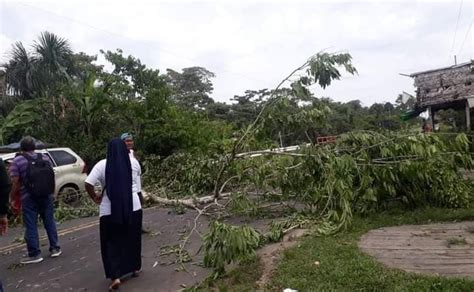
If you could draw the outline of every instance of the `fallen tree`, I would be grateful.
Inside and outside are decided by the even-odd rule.
[[[271,108],[284,97],[271,95],[254,122],[247,127],[226,154],[195,155],[179,153],[162,161],[152,172],[157,178],[153,188],[168,197],[154,196],[154,200],[166,204],[180,204],[198,210],[197,219],[212,206],[226,207],[231,205],[241,210],[258,210],[263,203],[292,201],[301,204],[306,214],[310,214],[312,221],[317,223],[318,231],[322,233],[333,233],[347,227],[351,222],[353,214],[374,212],[394,206],[409,208],[424,206],[449,207],[464,207],[472,202],[474,190],[472,181],[466,180],[459,170],[464,169],[470,170],[473,166],[470,136],[459,134],[383,133],[364,131],[352,132],[339,136],[336,144],[320,145],[307,144],[292,148],[290,152],[270,150],[256,151],[248,148],[250,139],[255,135]],[[243,246],[256,246],[254,232],[213,223],[208,238],[215,240],[216,234],[224,234],[222,240],[228,243],[215,250],[211,242],[204,243],[207,257],[211,252],[216,260],[208,260],[207,264],[215,268],[218,273],[222,273],[222,262],[238,261],[251,249]],[[331,79],[338,79],[340,74],[335,67],[342,66],[350,73],[356,73],[350,62],[350,54],[333,55],[324,53],[316,55],[294,71],[278,85],[277,89],[296,72],[306,69],[306,74],[291,86],[297,91],[304,91],[305,86],[317,83],[323,88],[331,83]],[[219,201],[225,188],[232,204],[221,205]],[[321,123],[326,122],[327,113],[324,109],[314,117]],[[281,234],[286,228],[280,227],[274,230],[274,234]]]

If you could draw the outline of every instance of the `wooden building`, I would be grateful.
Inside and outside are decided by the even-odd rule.
[[[470,112],[474,105],[474,61],[464,63],[442,68],[420,72],[410,74],[408,76],[414,78],[414,84],[416,88],[416,108],[420,110],[428,110],[431,122],[433,127],[434,115],[437,110],[450,108],[457,109],[464,109],[466,114],[466,123],[468,131],[471,129],[471,123]]]

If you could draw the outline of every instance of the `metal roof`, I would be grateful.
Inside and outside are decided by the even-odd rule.
[[[403,74],[403,75],[411,77],[415,77],[422,74],[431,73],[433,72],[446,70],[458,68],[470,65],[474,63],[473,61],[468,61],[470,62],[467,62],[459,64],[441,68],[434,69],[418,72],[407,75]]]

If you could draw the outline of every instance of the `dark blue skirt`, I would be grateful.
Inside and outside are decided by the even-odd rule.
[[[112,279],[116,279],[141,269],[141,240],[142,220],[143,214],[142,210],[132,212],[132,221],[128,224],[120,224],[112,223],[110,216],[104,216],[100,217],[100,232],[101,252],[106,278]]]

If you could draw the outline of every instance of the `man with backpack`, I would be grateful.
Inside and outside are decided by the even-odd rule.
[[[58,238],[54,216],[54,212],[53,199],[55,186],[54,173],[51,162],[47,156],[35,152],[36,147],[34,138],[27,136],[20,141],[21,154],[15,157],[11,164],[9,169],[12,182],[11,196],[20,189],[23,217],[25,228],[25,239],[29,255],[19,262],[25,264],[38,263],[43,261],[41,254],[37,224],[38,220],[38,215],[41,216],[49,241],[49,249],[51,258],[57,257],[61,254],[61,250],[58,244]]]

